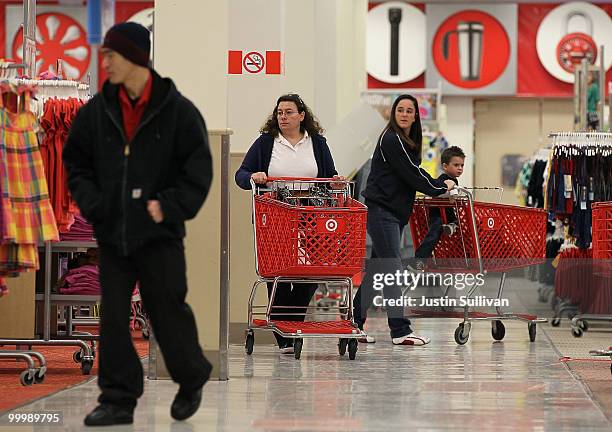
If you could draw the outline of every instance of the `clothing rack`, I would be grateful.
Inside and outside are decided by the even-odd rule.
[[[568,160],[575,158],[590,158],[590,160],[606,160],[602,168],[604,173],[608,172],[609,162],[612,157],[612,132],[560,132],[552,133],[548,136],[553,138],[553,157],[564,158]],[[558,324],[561,313],[576,313],[571,320],[571,328],[573,336],[580,337],[587,330],[589,321],[601,321],[608,322],[612,321],[612,315],[601,313],[588,313],[583,310],[580,314],[577,307],[569,302],[559,299],[557,306],[556,320],[553,320],[553,325]],[[585,184],[584,178],[577,185],[572,177],[572,188],[569,192],[572,199],[582,201],[580,197],[580,189],[588,190],[589,194],[593,193],[593,180],[609,184],[609,174],[599,177],[594,175],[590,179],[590,184]],[[584,205],[582,209],[588,211],[588,215],[590,221],[590,203],[609,199],[609,189],[593,201],[593,195],[588,200],[588,206]],[[566,243],[562,246],[561,251],[572,249],[572,245]],[[587,166],[585,162],[582,166],[582,174],[575,174],[583,177]],[[577,171],[567,173],[573,176]],[[583,251],[588,255],[591,249]],[[589,300],[580,303],[588,304]],[[601,192],[596,185],[595,190]],[[597,308],[594,310],[607,310]],[[580,247],[585,248],[584,243]]]
[[[553,148],[556,146],[569,146],[582,147],[586,146],[607,147],[612,147],[612,133],[608,132],[557,132],[549,134],[549,138],[553,138]]]
[[[0,62],[0,79],[9,79],[16,78],[17,72],[18,69],[22,69],[27,66],[24,64],[18,64],[12,63]]]
[[[72,356],[74,360],[80,363],[83,374],[89,374],[93,367],[94,359],[94,352],[93,345],[98,336],[82,335],[71,339],[71,316],[66,317],[67,325],[70,325],[66,337],[51,339],[51,304],[96,304],[100,296],[86,296],[92,298],[82,299],[77,299],[73,296],[66,295],[59,299],[51,297],[52,254],[59,252],[73,252],[83,248],[96,246],[95,242],[52,242],[48,241],[41,246],[44,250],[45,262],[41,270],[44,276],[44,292],[42,296],[36,294],[36,299],[44,302],[44,310],[43,317],[44,325],[42,338],[6,338],[0,339],[0,345],[8,345],[17,347],[17,351],[5,351],[1,353],[0,358],[18,358],[28,363],[28,368],[24,383],[24,375],[22,375],[22,383],[29,384],[33,382],[40,382],[41,378],[46,370],[46,364],[42,355],[31,351],[23,352],[19,349],[27,346],[29,351],[32,346],[75,346],[80,349]],[[73,81],[56,81],[13,79],[2,79],[1,82],[19,86],[43,86],[51,88],[68,88],[77,89],[80,83]],[[41,365],[39,369],[34,367],[32,356],[38,358]],[[91,341],[92,348],[85,341]]]
[[[36,300],[44,301],[43,324],[43,339],[0,339],[0,345],[30,346],[75,346],[80,349],[73,354],[73,359],[81,365],[81,369],[84,375],[88,375],[92,369],[95,354],[94,341],[99,338],[94,335],[80,335],[74,338],[70,339],[71,325],[71,308],[69,308],[70,316],[66,316],[67,334],[61,339],[51,339],[51,304],[70,305],[92,305],[100,301],[98,296],[51,295],[52,281],[52,254],[60,252],[75,252],[82,251],[92,247],[97,247],[96,242],[46,242],[43,247],[45,260],[43,271],[44,279],[44,295],[36,294]],[[91,341],[91,348],[85,341]]]

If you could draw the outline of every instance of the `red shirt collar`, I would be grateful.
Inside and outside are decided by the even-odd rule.
[[[144,88],[142,94],[133,108],[138,108],[146,106],[150,100],[151,96],[152,88],[152,75],[149,71],[149,76]],[[131,101],[128,95],[124,85],[121,84],[119,94],[120,101],[122,105],[132,107]]]

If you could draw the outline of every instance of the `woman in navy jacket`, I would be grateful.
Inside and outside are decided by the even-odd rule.
[[[410,217],[415,197],[417,191],[432,196],[438,196],[450,190],[455,184],[450,180],[444,182],[433,178],[424,170],[419,167],[421,160],[422,132],[417,101],[412,95],[401,95],[394,102],[388,124],[381,134],[374,152],[366,188],[363,194],[368,210],[367,230],[372,240],[372,255],[364,278],[354,300],[354,315],[356,323],[363,329],[367,310],[379,293],[373,288],[374,274],[394,273],[402,268],[400,252],[400,243],[402,232]],[[393,345],[423,345],[429,343],[429,338],[414,334],[410,326],[410,320],[405,318],[403,306],[386,306]],[[384,300],[399,299],[403,296],[400,287],[395,285],[384,285]],[[374,342],[373,337],[369,336],[361,342]]]
[[[251,146],[235,176],[236,184],[243,189],[251,189],[250,179],[257,184],[266,184],[268,177],[286,177],[333,178],[339,180],[344,180],[336,171],[331,153],[325,139],[321,134],[323,130],[309,108],[297,94],[287,94],[279,98],[273,111],[260,131],[261,135]],[[277,289],[273,305],[280,306],[295,306],[295,309],[279,309],[283,312],[299,314],[304,313],[317,287],[317,284],[299,284],[279,283]],[[293,353],[293,340],[284,338],[274,333],[282,353]],[[273,307],[273,319],[291,321],[304,320],[304,316],[288,315],[277,315]],[[268,296],[270,295],[272,284],[268,283]]]

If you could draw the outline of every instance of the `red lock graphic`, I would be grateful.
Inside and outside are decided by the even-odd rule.
[[[563,32],[565,35],[558,44],[556,52],[557,60],[560,66],[566,71],[572,73],[574,72],[576,65],[580,65],[585,57],[591,64],[595,63],[597,56],[597,47],[592,37],[593,33],[593,23],[591,17],[580,11],[573,11],[566,16],[563,26]],[[570,19],[578,15],[583,18],[587,24],[589,34],[578,32],[568,34],[568,27]]]

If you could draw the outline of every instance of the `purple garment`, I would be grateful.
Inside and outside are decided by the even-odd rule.
[[[61,294],[99,295],[101,291],[99,279],[99,271],[96,265],[89,264],[70,270],[64,277],[65,282],[68,286],[58,289]]]

